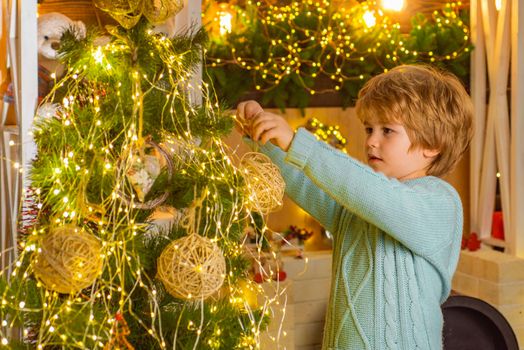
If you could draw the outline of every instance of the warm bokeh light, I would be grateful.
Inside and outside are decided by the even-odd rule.
[[[220,12],[219,15],[220,30],[220,34],[223,35],[227,33],[231,33],[232,25],[232,19],[233,17],[231,13],[227,12]]]
[[[383,9],[386,10],[396,11],[400,11],[403,9],[404,5],[404,0],[382,0],[381,3]]]
[[[366,11],[363,16],[363,19],[367,27],[371,28],[371,27],[375,26],[376,22],[376,18],[373,11]]]
[[[500,11],[502,4],[502,0],[495,0],[495,4],[497,12],[498,11]]]
[[[212,80],[217,83],[221,94],[232,103],[238,98],[236,91],[226,80],[236,81],[239,86],[266,93],[266,98],[283,108],[287,100],[292,100],[306,105],[310,95],[329,92],[339,92],[349,104],[354,100],[362,82],[369,78],[371,70],[376,69],[375,74],[389,69],[401,63],[420,61],[448,65],[450,61],[469,54],[469,29],[462,19],[461,2],[449,2],[425,20],[415,16],[413,31],[406,40],[405,32],[395,20],[400,14],[392,14],[377,7],[382,0],[356,2],[354,6],[345,7],[332,4],[330,0],[299,2],[294,0],[288,5],[271,5],[267,2],[255,2],[248,0],[244,7],[223,3],[208,6],[202,18],[213,18],[213,23],[209,24],[212,44],[207,53],[207,65],[213,71]],[[220,34],[220,13],[232,13],[232,24],[235,35]],[[449,41],[449,45],[439,46],[439,50],[426,50],[427,43],[422,38],[431,41]],[[289,82],[290,89],[285,97],[275,91],[275,87]],[[320,77],[330,79],[329,83],[318,89],[313,82]],[[256,54],[245,46],[249,39],[260,53]],[[449,37],[452,32],[458,34],[464,33],[459,42]],[[307,22],[324,24],[316,28],[303,26]],[[367,68],[353,69],[357,63]],[[235,65],[240,71],[228,69]],[[225,68],[228,73],[227,80],[223,74]],[[246,78],[252,81],[247,83]]]

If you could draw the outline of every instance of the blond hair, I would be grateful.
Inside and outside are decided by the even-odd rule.
[[[423,65],[405,65],[396,67],[389,71],[376,76],[369,80],[360,91],[356,105],[356,112],[359,119],[364,122],[370,120],[386,123],[395,122],[401,123],[405,127],[413,148],[419,148],[438,151],[439,153],[428,167],[427,174],[441,177],[452,171],[468,147],[473,133],[473,108],[471,100],[462,84],[453,74]]]

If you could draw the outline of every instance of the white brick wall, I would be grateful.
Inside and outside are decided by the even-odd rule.
[[[262,350],[286,349],[291,350],[317,350],[321,348],[322,336],[325,315],[330,289],[331,267],[331,251],[320,251],[318,252],[308,252],[304,254],[305,259],[297,259],[292,256],[283,257],[284,269],[287,274],[287,280],[281,284],[286,287],[287,305],[282,327],[287,336],[280,338],[279,347],[271,338],[278,334],[277,329],[280,319],[281,312],[277,314],[267,332],[262,338]]]
[[[322,334],[326,309],[329,296],[331,272],[331,251],[308,252],[304,255],[307,259],[296,259],[292,256],[283,258],[285,271],[288,277],[281,285],[286,288],[287,306],[282,326],[283,332],[279,341],[279,346],[269,337],[278,334],[277,328],[280,324],[281,317],[276,317],[263,338],[262,345],[263,350],[285,349],[290,350],[317,350],[321,348]],[[520,347],[524,347],[524,259],[522,259],[492,250],[481,250],[474,252],[462,251],[456,273],[453,278],[452,288],[458,293],[482,299],[497,308],[506,318],[511,325],[517,337]],[[275,315],[283,315],[277,311]]]

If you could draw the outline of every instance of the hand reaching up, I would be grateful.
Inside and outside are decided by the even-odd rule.
[[[251,136],[250,129],[249,131],[251,120],[256,114],[263,112],[262,106],[255,101],[248,101],[240,102],[237,107],[236,118],[237,116],[237,123],[236,128],[242,135],[246,135]]]
[[[237,115],[242,124],[242,128],[241,132],[250,136],[254,141],[258,141],[264,144],[269,141],[281,148],[282,150],[287,151],[294,136],[293,130],[284,118],[276,114],[265,112],[257,102],[253,101],[247,101],[239,104],[237,108]]]

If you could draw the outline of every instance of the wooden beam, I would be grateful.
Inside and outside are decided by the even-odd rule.
[[[512,58],[511,71],[511,149],[510,154],[511,166],[510,171],[511,205],[512,209],[510,221],[510,230],[506,230],[506,238],[508,245],[508,251],[512,254],[524,258],[524,183],[523,179],[524,173],[524,61],[524,4],[519,0],[512,0],[511,29]]]
[[[486,127],[486,94],[487,88],[486,69],[486,52],[480,0],[472,0],[470,4],[470,18],[471,39],[475,48],[472,52],[471,57],[471,72],[470,76],[471,96],[474,107],[474,118],[475,132],[473,136],[470,149],[470,232],[479,232],[479,224],[477,218],[479,210],[479,201],[482,155],[484,140],[484,135]]]
[[[493,91],[491,91],[487,114],[486,128],[483,136],[484,140],[479,195],[479,200],[477,216],[478,230],[479,237],[483,239],[490,237],[492,215],[494,208],[496,192],[496,157],[495,134],[494,132],[495,124],[493,109]],[[481,0],[482,8],[483,27],[485,35],[485,44],[488,67],[488,75],[490,88],[494,83],[494,78],[496,75],[494,61],[495,56],[494,52],[495,48],[495,32],[496,22],[493,21],[496,14],[496,10],[492,1],[486,0]]]
[[[480,195],[481,201],[479,205],[478,221],[480,225],[480,238],[490,237],[496,187],[496,175],[497,165],[500,172],[500,180],[501,198],[504,216],[509,218],[511,212],[510,203],[509,176],[509,147],[510,143],[509,132],[509,118],[507,102],[507,78],[509,69],[510,47],[509,33],[510,5],[509,0],[503,0],[500,12],[498,16],[496,25],[495,42],[490,44],[486,43],[486,48],[493,48],[492,52],[488,52],[488,67],[490,87],[490,94],[483,156],[482,173]],[[492,26],[494,6],[486,6],[486,0],[483,7],[488,12],[483,12],[485,26]]]
[[[497,164],[500,175],[499,182],[502,208],[506,229],[509,229],[511,224],[510,219],[511,214],[510,197],[510,136],[507,88],[510,63],[510,19],[511,0],[502,0],[501,7],[497,21],[497,34],[495,46],[495,54],[496,56],[494,61],[496,74],[493,79],[495,83],[491,88],[493,95],[495,126],[495,133]]]
[[[486,238],[490,236],[492,219],[492,214],[494,210],[496,191],[496,156],[494,130],[494,118],[489,116],[493,116],[492,110],[494,105],[490,104],[488,107],[488,118],[486,128],[486,133],[484,137],[484,146],[482,162],[482,167],[480,184],[478,212],[477,214],[478,232],[480,238]]]
[[[488,70],[490,78],[493,75],[491,71],[490,71],[494,66],[492,61],[494,57],[493,54],[495,45],[495,41],[497,26],[497,13],[494,0],[480,0],[482,12],[483,25],[483,29],[485,34],[485,45],[487,52]]]

